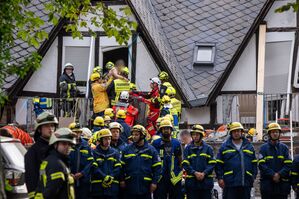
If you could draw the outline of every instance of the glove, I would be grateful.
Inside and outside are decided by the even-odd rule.
[[[104,184],[111,185],[112,184],[114,177],[113,177],[109,175],[108,175],[104,178],[103,183],[103,184],[106,183]]]
[[[104,188],[109,188],[111,186],[107,184],[108,183],[102,182],[103,189]]]

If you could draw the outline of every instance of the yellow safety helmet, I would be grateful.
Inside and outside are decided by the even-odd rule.
[[[97,66],[93,69],[93,73],[97,73],[101,74],[102,72],[102,67],[98,66]]]
[[[161,100],[162,104],[169,104],[171,101],[170,97],[168,95],[164,95],[162,98],[162,102]]]
[[[256,129],[254,128],[250,128],[248,132],[248,135],[253,136],[256,134]]]
[[[131,134],[133,131],[137,131],[141,133],[145,136],[146,136],[147,132],[145,128],[141,125],[137,124],[138,125],[134,125],[131,130]]]
[[[116,122],[113,122],[109,124],[109,128],[110,130],[113,129],[120,129],[118,130],[122,131],[122,125],[120,123]]]
[[[159,128],[159,130],[160,130],[165,127],[169,127],[173,130],[172,122],[171,121],[166,119],[166,120],[161,121]]]
[[[123,71],[121,72],[127,75],[129,75],[129,68],[127,67],[123,67],[121,71]]]
[[[162,120],[167,119],[171,121],[172,124],[174,120],[174,119],[172,115],[170,114],[168,114],[164,116],[163,118],[164,119]]]
[[[163,71],[161,71],[158,76],[160,80],[168,80],[169,76],[167,72]]]
[[[137,90],[137,88],[135,84],[134,83],[130,83],[130,89],[131,91],[136,90]]]
[[[92,73],[90,77],[90,80],[93,82],[99,79],[100,79],[100,74],[97,72],[93,73]]]
[[[79,123],[72,122],[74,123],[70,123],[69,125],[69,129],[74,132],[82,132],[82,128],[81,130],[80,125]]]
[[[104,115],[104,122],[106,122],[111,121],[111,120],[110,116],[106,115],[105,117]]]
[[[193,124],[191,131],[190,130],[191,135],[193,133],[199,133],[203,135],[201,136],[205,136],[205,130],[202,125],[196,124],[194,126]]]
[[[163,119],[164,118],[160,117],[156,120],[156,125],[159,129],[160,124]]]
[[[61,128],[59,129],[52,134],[49,141],[49,145],[52,145],[57,142],[62,141],[68,142],[72,144],[76,144],[76,138],[75,140],[76,134],[72,132],[73,131],[68,128]]]
[[[172,96],[176,95],[176,91],[175,88],[171,87],[168,87],[165,92],[167,94],[165,95]]]
[[[279,132],[281,132],[281,128],[279,124],[277,123],[270,123],[267,127],[267,129],[266,127],[267,133],[268,133],[273,130],[279,130]]]
[[[114,67],[114,63],[110,61],[106,63],[105,68],[108,70],[112,69]]]
[[[126,111],[124,110],[118,110],[116,114],[116,118],[126,119],[124,118],[126,118]]]
[[[99,116],[98,116],[94,119],[93,124],[93,125],[100,126],[104,126],[104,121],[103,117]]]
[[[240,130],[244,131],[244,129],[241,123],[239,122],[233,122],[229,124],[228,123],[227,128],[229,133],[230,133],[235,130]]]
[[[110,130],[108,129],[102,129],[99,131],[97,131],[96,139],[99,140],[104,137],[112,137],[112,134]]]
[[[105,116],[109,116],[111,118],[115,117],[114,116],[114,112],[112,108],[107,108],[106,110],[105,108],[104,115]]]

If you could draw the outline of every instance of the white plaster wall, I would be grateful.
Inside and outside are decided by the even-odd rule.
[[[220,124],[223,123],[223,108],[222,104],[223,106],[222,100],[223,100],[222,96],[218,96],[216,99],[217,107],[217,114],[216,123]]]
[[[280,13],[275,13],[275,11],[278,7],[282,7],[281,6],[291,2],[296,2],[293,0],[285,0],[281,1],[275,1],[268,13],[266,17],[265,18],[266,23],[267,21],[267,26],[268,28],[277,27],[295,27],[296,25],[296,13],[291,10],[286,12]]]
[[[183,122],[187,121],[189,125],[190,124],[196,124],[194,123],[204,124],[208,124],[210,121],[210,107],[198,107],[200,108],[195,108],[191,109],[185,108],[182,110],[181,122]]]
[[[22,124],[20,125],[26,124],[27,112],[27,102],[28,100],[24,98],[19,98],[16,104],[15,108],[16,114],[16,118],[15,118],[17,123]]]
[[[41,65],[41,67],[36,71],[34,73],[29,80],[23,90],[26,91],[46,92],[51,93],[56,93],[57,77],[57,71],[58,45],[58,41],[56,38],[55,40],[42,60]]]
[[[234,68],[227,80],[222,89],[222,91],[243,91],[256,90],[256,43],[255,45],[256,38],[254,34],[244,51]]]
[[[157,68],[158,68],[149,53],[142,40],[138,37],[137,44],[137,50],[136,69],[136,85],[138,90],[147,91],[151,90],[150,89],[149,83],[150,85],[149,79],[158,75],[159,72]]]

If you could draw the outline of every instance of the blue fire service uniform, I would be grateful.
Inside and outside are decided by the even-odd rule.
[[[242,144],[239,151],[232,142],[231,136],[227,141],[223,143],[218,152],[217,159],[216,171],[217,179],[223,179],[225,184],[224,193],[224,199],[236,199],[241,198],[245,199],[250,198],[250,192],[257,174],[257,161],[253,145],[246,139],[242,137]]]
[[[291,187],[290,184],[289,174],[291,170],[292,160],[290,159],[288,147],[284,144],[279,142],[274,145],[269,141],[262,145],[260,149],[259,158],[259,166],[261,178],[260,186],[261,193],[263,198],[272,198],[270,199],[279,198],[287,198],[287,196],[290,192]],[[280,173],[280,182],[276,183],[272,180],[275,173]]]
[[[81,138],[80,137],[80,142],[73,147],[69,156],[70,160],[70,169],[72,174],[81,173],[84,175],[80,179],[75,181],[75,191],[76,199],[84,199],[88,196],[90,188],[90,169],[93,162],[93,158],[91,150],[88,144],[88,142]]]
[[[121,172],[121,166],[120,155],[118,151],[110,147],[106,150],[103,150],[99,144],[93,152],[94,157],[95,161],[93,164],[91,175],[91,194],[92,198],[111,199],[117,199],[118,194],[119,190],[119,179]]]
[[[128,138],[131,134],[131,130],[130,126],[126,123],[124,119],[120,118],[119,118],[115,121],[118,122],[123,127],[123,131],[120,135],[120,139],[124,142],[127,143],[128,139]]]
[[[183,198],[181,183],[182,175],[183,174],[182,169],[180,166],[182,158],[182,155],[180,143],[177,139],[173,138],[169,142],[165,142],[160,138],[152,142],[152,144],[156,149],[159,153],[160,157],[162,161],[162,177],[158,184],[157,190],[154,193],[154,198],[162,199],[167,198],[167,194],[169,194],[169,198],[175,199],[176,198]]]
[[[182,164],[184,169],[187,173],[187,176],[185,184],[187,196],[188,199],[194,199],[198,198],[199,193],[202,199],[211,199],[211,191],[214,185],[212,172],[216,164],[216,160],[214,158],[213,151],[212,147],[207,144],[203,141],[201,146],[196,146],[193,141],[190,145],[188,145],[184,151],[184,160]],[[201,181],[197,180],[194,174],[196,172],[201,172],[205,173],[205,178]]]
[[[150,184],[158,184],[158,180],[160,179],[161,175],[161,162],[159,156],[157,152],[153,146],[149,145],[146,140],[144,145],[140,147],[133,143],[128,145],[124,150],[122,156],[122,163],[124,167],[124,173],[126,188],[125,186],[126,199],[151,199]]]
[[[294,158],[291,171],[291,182],[293,187],[296,192],[297,196],[296,198],[299,199],[299,155],[298,155]]]

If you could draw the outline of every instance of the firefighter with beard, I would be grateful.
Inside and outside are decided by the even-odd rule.
[[[70,153],[71,147],[76,144],[75,135],[70,129],[66,128],[60,128],[52,134],[49,143],[50,147],[49,154],[46,158],[40,165],[39,178],[38,186],[36,190],[35,199],[75,199],[74,186],[74,180],[70,173],[69,164],[69,160],[68,156]]]
[[[291,170],[292,162],[289,155],[289,147],[279,141],[281,132],[281,128],[279,124],[275,123],[270,123],[267,127],[267,131],[269,138],[268,142],[262,145],[260,149],[259,156],[259,165],[260,173],[261,177],[260,184],[261,195],[263,199],[277,199],[275,198],[283,199],[287,199],[291,189],[290,178],[289,174]]]
[[[154,147],[149,144],[146,140],[146,132],[145,128],[141,125],[134,125],[131,131],[132,135],[133,143],[127,146],[124,150],[122,154],[122,161],[124,169],[124,181],[121,182],[121,187],[125,189],[125,199],[151,199],[151,194],[157,189],[157,185],[159,180],[161,176],[161,162],[157,152]]]
[[[49,140],[52,134],[56,129],[58,125],[58,121],[56,117],[52,114],[48,112],[42,112],[37,118],[35,124],[35,129],[34,138],[35,142],[29,149],[25,155],[25,181],[28,191],[28,195],[30,199],[34,197],[36,188],[38,183],[38,179],[39,167],[43,160],[46,156],[46,152],[48,151],[49,147]]]
[[[110,146],[111,140],[112,135],[109,129],[103,129],[97,132],[97,139],[99,143],[96,148],[93,152],[95,161],[93,165],[91,176],[91,194],[92,198],[111,199],[117,199],[119,190],[119,179],[121,172],[120,153],[115,149]]]
[[[76,136],[76,144],[71,150],[71,152],[69,156],[70,162],[70,167],[71,173],[73,177],[75,180],[75,191],[76,199],[84,199],[88,196],[90,188],[90,170],[93,160],[94,160],[92,154],[91,149],[88,145],[88,142],[81,138],[82,130],[79,123],[72,123],[68,126]]]
[[[182,153],[180,143],[177,139],[170,137],[173,131],[173,127],[171,121],[164,119],[160,124],[160,130],[162,133],[162,137],[152,142],[152,144],[156,149],[158,151],[163,164],[162,169],[162,177],[158,184],[158,188],[154,193],[154,199],[165,199],[170,198],[175,199],[179,199],[183,198],[181,183],[182,177],[182,170],[181,166],[182,160]]]
[[[182,164],[184,169],[187,173],[187,176],[185,184],[187,196],[188,199],[197,199],[199,195],[203,199],[211,199],[211,195],[213,186],[214,185],[212,172],[216,164],[216,160],[214,159],[213,150],[211,146],[207,144],[202,140],[204,136],[205,132],[204,128],[200,125],[193,125],[191,132],[191,136],[193,141],[188,145],[184,151],[184,160]]]
[[[228,131],[230,136],[221,146],[218,152],[217,158],[216,173],[218,181],[219,186],[223,189],[223,199],[250,199],[251,188],[253,187],[253,183],[256,177],[257,173],[257,161],[255,155],[255,151],[253,146],[247,139],[242,136],[244,129],[241,123],[237,122],[233,122],[227,125]]]

